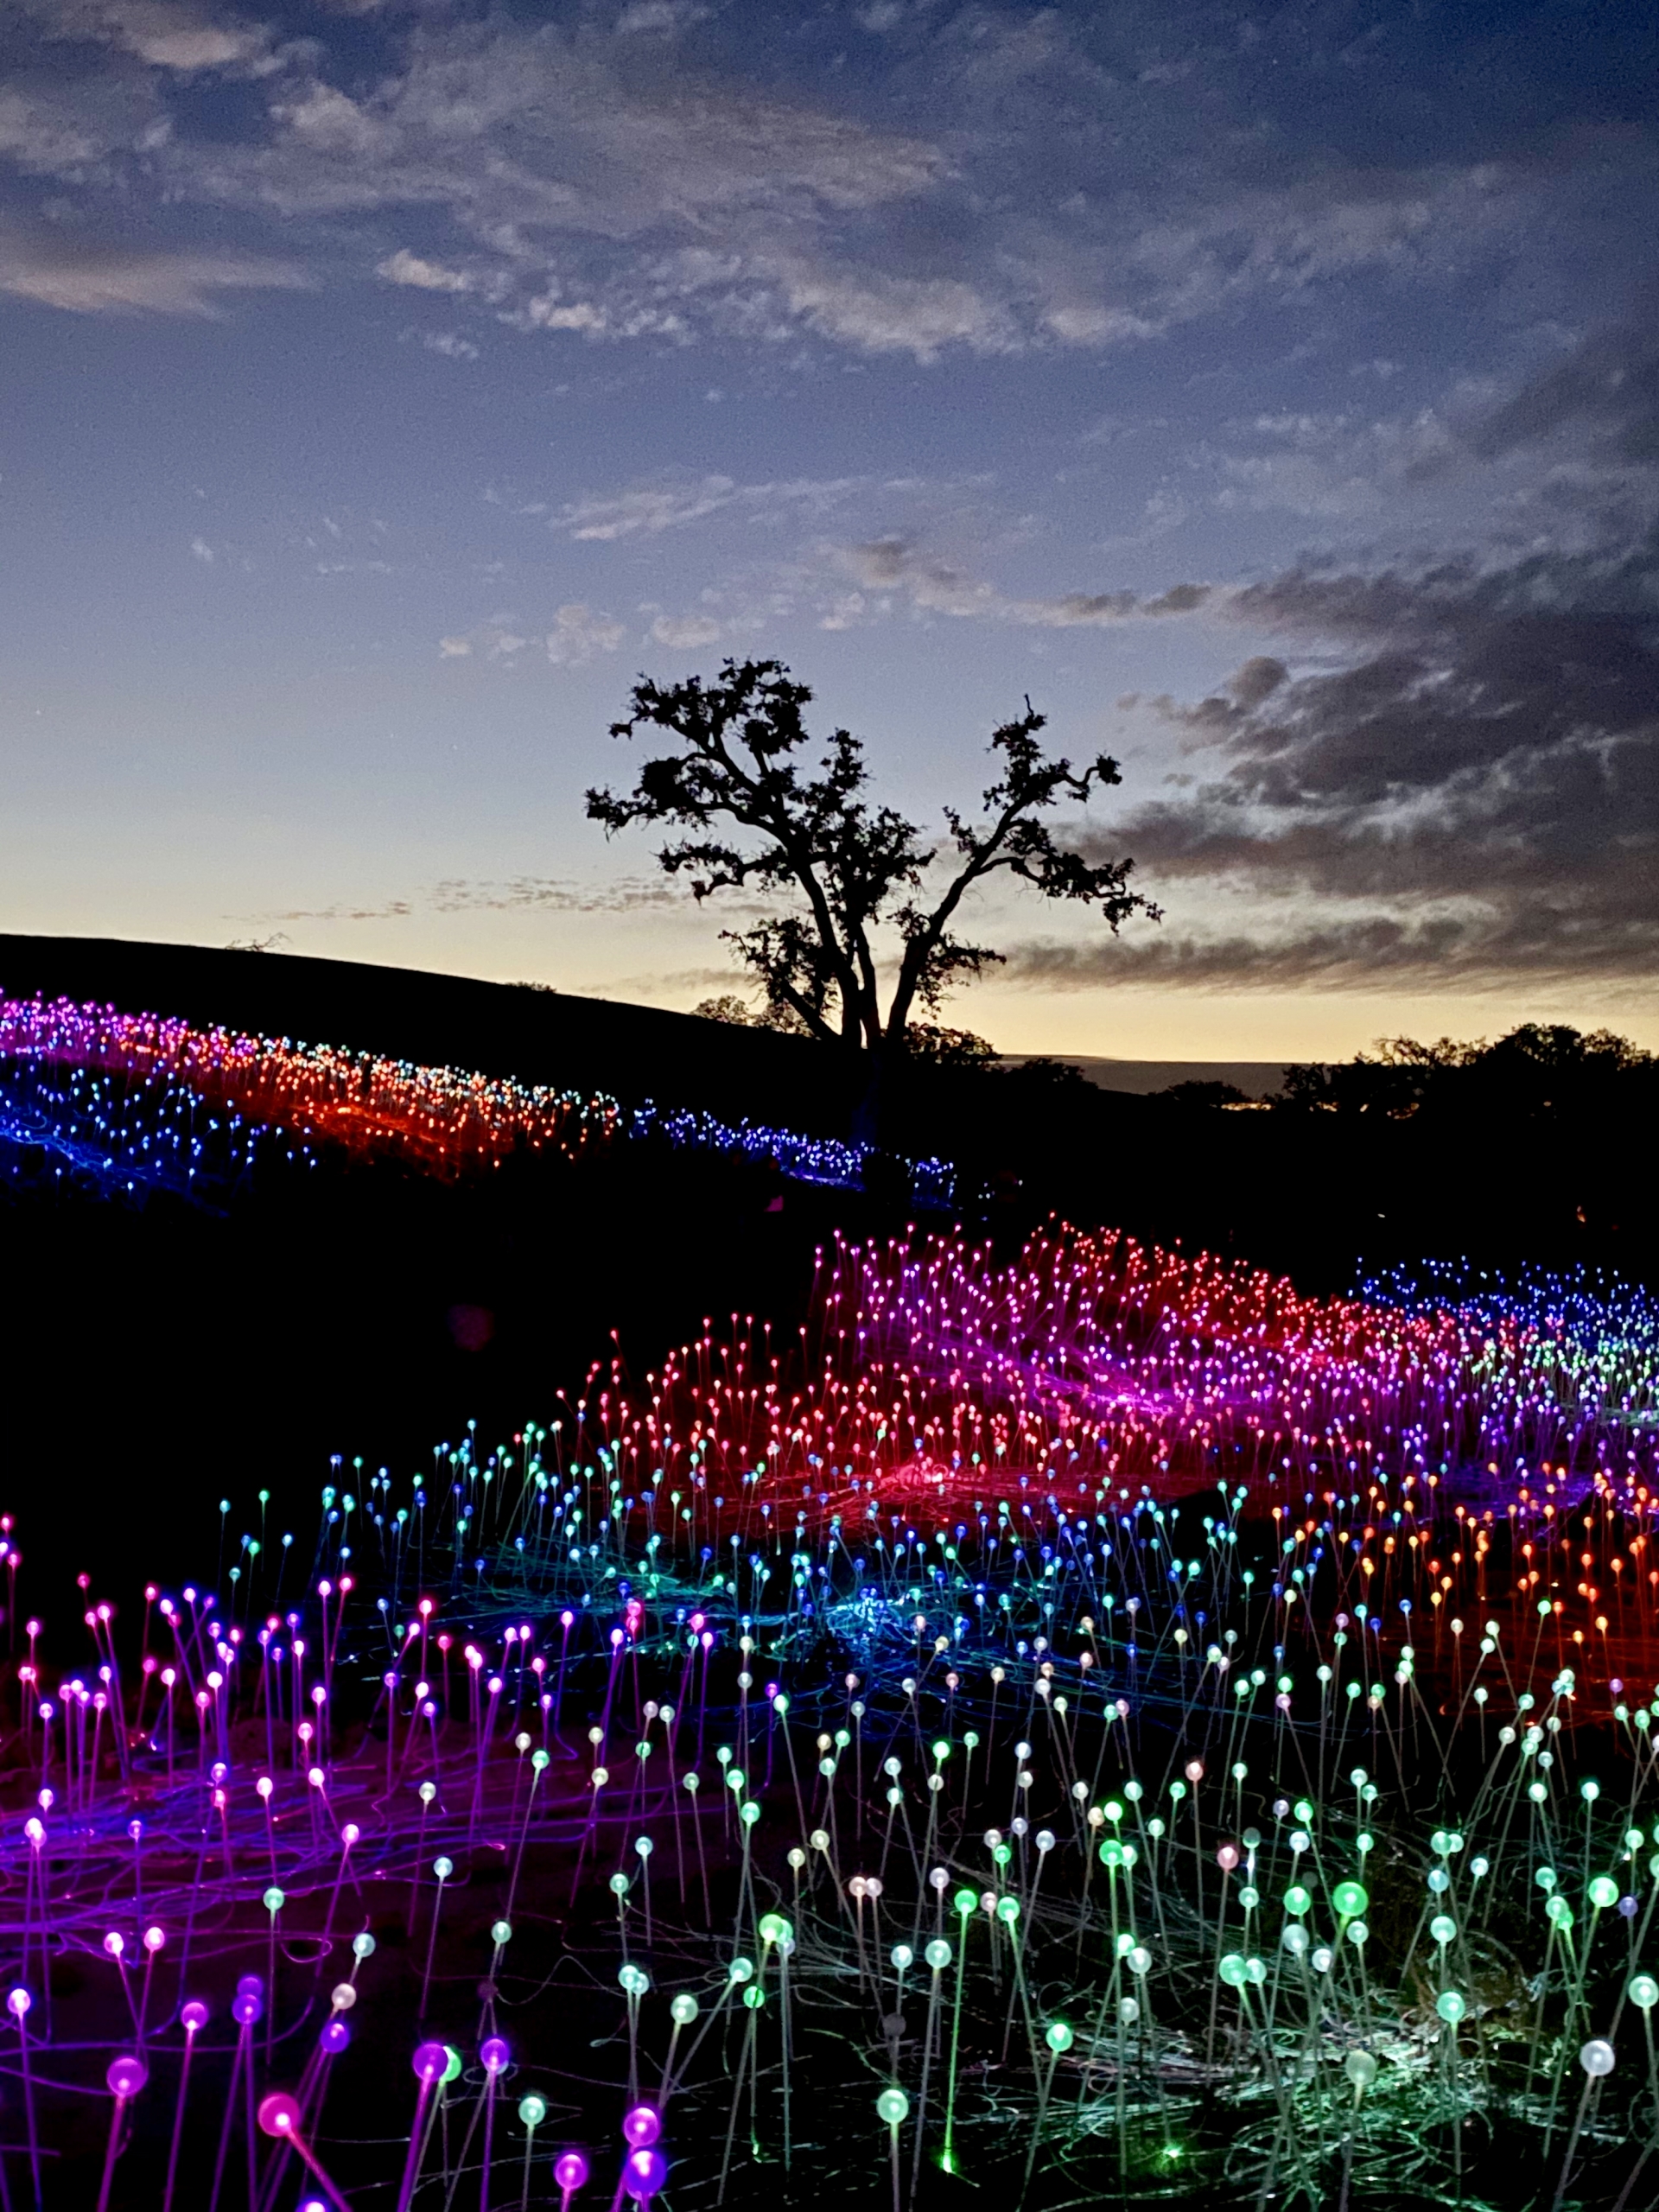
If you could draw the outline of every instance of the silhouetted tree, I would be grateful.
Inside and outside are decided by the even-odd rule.
[[[1105,754],[1074,771],[1069,760],[1047,758],[1038,740],[1046,718],[1032,709],[991,733],[997,778],[982,794],[982,821],[944,809],[949,836],[936,842],[893,808],[872,803],[862,743],[842,728],[831,733],[812,774],[800,765],[810,741],[802,715],[812,695],[778,661],[728,661],[709,684],[695,677],[667,689],[642,677],[613,735],[631,737],[642,725],[671,733],[677,746],[645,763],[631,793],[589,790],[587,812],[611,834],[637,825],[666,824],[690,833],[662,848],[658,859],[669,875],[688,874],[698,901],[723,890],[757,891],[785,900],[783,910],[744,931],[724,932],[778,1014],[790,1014],[810,1035],[873,1054],[906,1052],[918,1009],[936,1013],[945,995],[1003,957],[953,933],[959,909],[969,893],[1007,874],[1051,898],[1094,905],[1114,932],[1136,911],[1159,919],[1158,910],[1128,887],[1131,861],[1092,861],[1057,844],[1043,815],[1065,799],[1084,805],[1096,791],[1120,782],[1117,763]],[[956,863],[938,898],[922,903],[923,877],[950,855]],[[879,976],[884,943],[897,957],[885,1005]]]

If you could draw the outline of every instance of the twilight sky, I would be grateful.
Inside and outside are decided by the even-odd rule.
[[[0,11],[0,927],[225,942],[280,935],[294,948],[686,1004],[732,985],[713,914],[655,880],[645,840],[607,843],[582,815],[585,785],[628,779],[628,750],[605,734],[640,670],[669,680],[736,653],[779,656],[870,744],[886,794],[926,821],[979,790],[983,737],[1031,696],[1062,750],[1118,753],[1125,781],[1079,830],[1101,852],[1129,853],[1167,918],[1111,937],[1079,917],[1014,899],[976,920],[1010,960],[951,1011],[1008,1050],[1257,1059],[1348,1053],[1382,1033],[1491,1034],[1523,1017],[1605,1022],[1659,1046],[1659,21],[1636,3],[997,5],[347,0],[229,9],[195,0],[14,0]]]

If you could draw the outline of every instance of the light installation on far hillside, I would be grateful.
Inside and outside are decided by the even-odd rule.
[[[387,1160],[450,1180],[543,1154],[572,1156],[621,1138],[737,1158],[798,1180],[858,1190],[871,1160],[871,1147],[647,1102],[626,1112],[609,1096],[319,1045],[295,1043],[69,1001],[0,999],[0,1169],[5,1146],[46,1146],[59,1173],[75,1173],[106,1195],[167,1189],[203,1205],[219,1204],[262,1156],[308,1157],[307,1146],[331,1146],[359,1160]],[[956,1181],[948,1162],[900,1162],[913,1203],[923,1209],[949,1211]],[[203,1160],[204,1130],[221,1140]],[[273,1130],[285,1134],[282,1147],[265,1141]]]
[[[392,1154],[429,1173],[452,1174],[499,1163],[519,1150],[567,1149],[611,1127],[616,1109],[608,1100],[360,1052],[194,1027],[181,1020],[63,1001],[0,1001],[0,1061],[37,1062],[94,1069],[141,1081],[157,1075],[213,1103],[232,1107],[246,1119],[328,1141],[363,1157]]]
[[[1004,1267],[950,1237],[828,1252],[810,1325],[786,1344],[740,1319],[636,1381],[601,1370],[499,1447],[442,1446],[417,1475],[335,1467],[314,1535],[289,1538],[284,1499],[263,1499],[207,1583],[162,1571],[130,1618],[91,1589],[76,1601],[85,1663],[55,1664],[71,1624],[26,1618],[10,1668],[0,1860],[9,2201],[247,2207],[774,2202],[801,2195],[906,2208],[976,2184],[1020,2202],[1646,2205],[1656,2171],[1659,1601],[1650,1308],[1612,1283],[1462,1283],[1453,1304],[1312,1300],[1264,1274],[1065,1232]],[[3,1563],[23,1590],[19,1529],[5,1524]]]

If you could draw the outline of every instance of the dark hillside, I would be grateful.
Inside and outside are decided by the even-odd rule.
[[[12,995],[66,995],[232,1027],[516,1077],[528,1083],[602,1087],[628,1103],[650,1096],[734,1118],[771,1118],[817,1135],[843,1132],[855,1101],[837,1062],[807,1042],[762,1030],[738,1029],[681,1014],[518,986],[308,957],[109,939],[0,935],[0,989]]]

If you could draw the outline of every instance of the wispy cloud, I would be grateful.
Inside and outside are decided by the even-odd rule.
[[[671,36],[684,31],[708,19],[713,10],[696,0],[632,0],[618,15],[613,29],[619,36]]]
[[[623,642],[626,633],[624,625],[608,615],[596,613],[582,602],[562,605],[556,612],[553,625],[545,639],[549,660],[556,664],[581,665],[598,654],[614,652]]]
[[[742,484],[724,474],[710,474],[701,476],[670,475],[611,494],[588,494],[563,506],[552,518],[556,526],[575,541],[607,543],[641,534],[650,536],[695,524],[716,515],[732,513],[753,519],[775,520],[786,515],[810,518],[825,516],[853,498],[874,492],[905,493],[915,489],[912,480],[893,480],[882,486],[869,477],[851,476],[826,480],[797,479]]]
[[[207,316],[222,312],[217,296],[228,291],[302,289],[310,282],[303,270],[293,262],[215,250],[156,251],[93,240],[46,226],[30,226],[0,220],[0,292],[74,314],[130,312]]]
[[[841,550],[839,563],[867,594],[899,595],[918,614],[1001,622],[1039,628],[1090,627],[1192,613],[1203,608],[1215,595],[1210,585],[1182,582],[1150,594],[1124,589],[1096,593],[1076,591],[1049,597],[1014,597],[952,565],[926,555],[900,538],[887,538]]]
[[[415,895],[374,904],[337,901],[319,908],[294,909],[257,918],[262,921],[364,922],[407,918],[423,912],[448,915],[474,912],[495,912],[538,911],[558,913],[620,914],[684,906],[687,896],[662,878],[620,877],[600,885],[570,879],[519,876],[502,880],[443,879]]]
[[[480,347],[460,334],[453,331],[423,333],[421,342],[424,349],[452,360],[474,360],[480,357]]]
[[[500,881],[474,881],[452,878],[436,885],[429,898],[435,912],[543,910],[555,912],[617,914],[685,905],[685,895],[661,878],[620,877],[601,885],[561,879],[519,877]]]
[[[672,648],[686,650],[698,649],[716,642],[721,635],[721,624],[711,615],[687,614],[678,616],[659,615],[653,620],[650,633],[654,642]]]
[[[579,601],[559,606],[541,637],[547,660],[556,667],[580,667],[601,654],[616,652],[627,636],[626,626],[612,616]],[[478,656],[488,660],[512,663],[537,641],[531,627],[509,613],[495,615],[469,631],[445,635],[437,643],[441,658],[456,660]]]
[[[327,922],[347,921],[356,922],[406,918],[415,912],[413,901],[394,900],[376,907],[339,901],[323,908],[291,910],[257,918],[286,922],[319,921]]]

